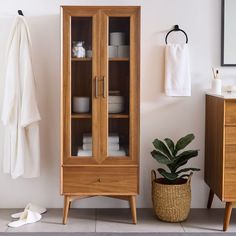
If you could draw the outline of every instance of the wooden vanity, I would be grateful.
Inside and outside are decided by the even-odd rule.
[[[233,203],[236,203],[236,96],[229,95],[216,95],[206,94],[206,121],[205,128],[206,126],[205,141],[205,181],[210,188],[208,203],[207,207],[211,208],[214,195],[215,194],[219,197],[221,201],[226,202],[223,229],[225,231],[227,230],[230,220]]]

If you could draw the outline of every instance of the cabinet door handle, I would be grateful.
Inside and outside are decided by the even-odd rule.
[[[95,98],[98,98],[98,76],[95,76]]]
[[[106,78],[107,77],[103,76],[103,97],[106,98],[107,94],[107,89],[106,86],[107,88],[106,83]]]

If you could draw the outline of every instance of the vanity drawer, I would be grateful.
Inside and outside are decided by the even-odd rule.
[[[225,122],[226,126],[228,124],[236,124],[236,104],[235,100],[231,100],[233,101],[226,101],[225,114]]]
[[[85,166],[87,167],[63,167],[63,192],[64,194],[68,193],[73,194],[79,194],[86,195],[84,194],[96,195],[117,194],[130,195],[138,193],[138,167],[91,167]]]
[[[231,201],[236,201],[236,168],[232,168],[234,167],[230,168],[225,168],[224,175],[224,200]]]
[[[236,146],[236,125],[235,127],[233,126],[226,126],[225,129],[225,144],[228,145],[233,145],[235,144]]]
[[[225,167],[228,168],[235,168],[235,172],[236,170],[236,145],[226,145],[225,150]]]

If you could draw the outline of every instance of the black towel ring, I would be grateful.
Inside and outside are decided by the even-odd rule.
[[[181,29],[180,29],[178,25],[176,25],[175,24],[174,29],[170,30],[167,34],[165,38],[165,42],[167,45],[167,39],[170,33],[175,31],[179,31],[183,32],[186,38],[186,43],[188,43],[188,37],[185,31]]]

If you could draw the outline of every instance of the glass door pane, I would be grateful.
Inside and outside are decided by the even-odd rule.
[[[92,29],[93,17],[72,17],[71,20],[71,156],[76,157],[93,157],[92,132],[92,78],[93,74],[92,45]]]
[[[129,59],[130,51],[130,17],[109,17],[109,30],[108,35],[109,39],[108,52],[108,61],[109,59],[108,68],[108,127],[107,152],[109,157],[122,157],[129,156],[129,133],[130,95],[130,57]]]

